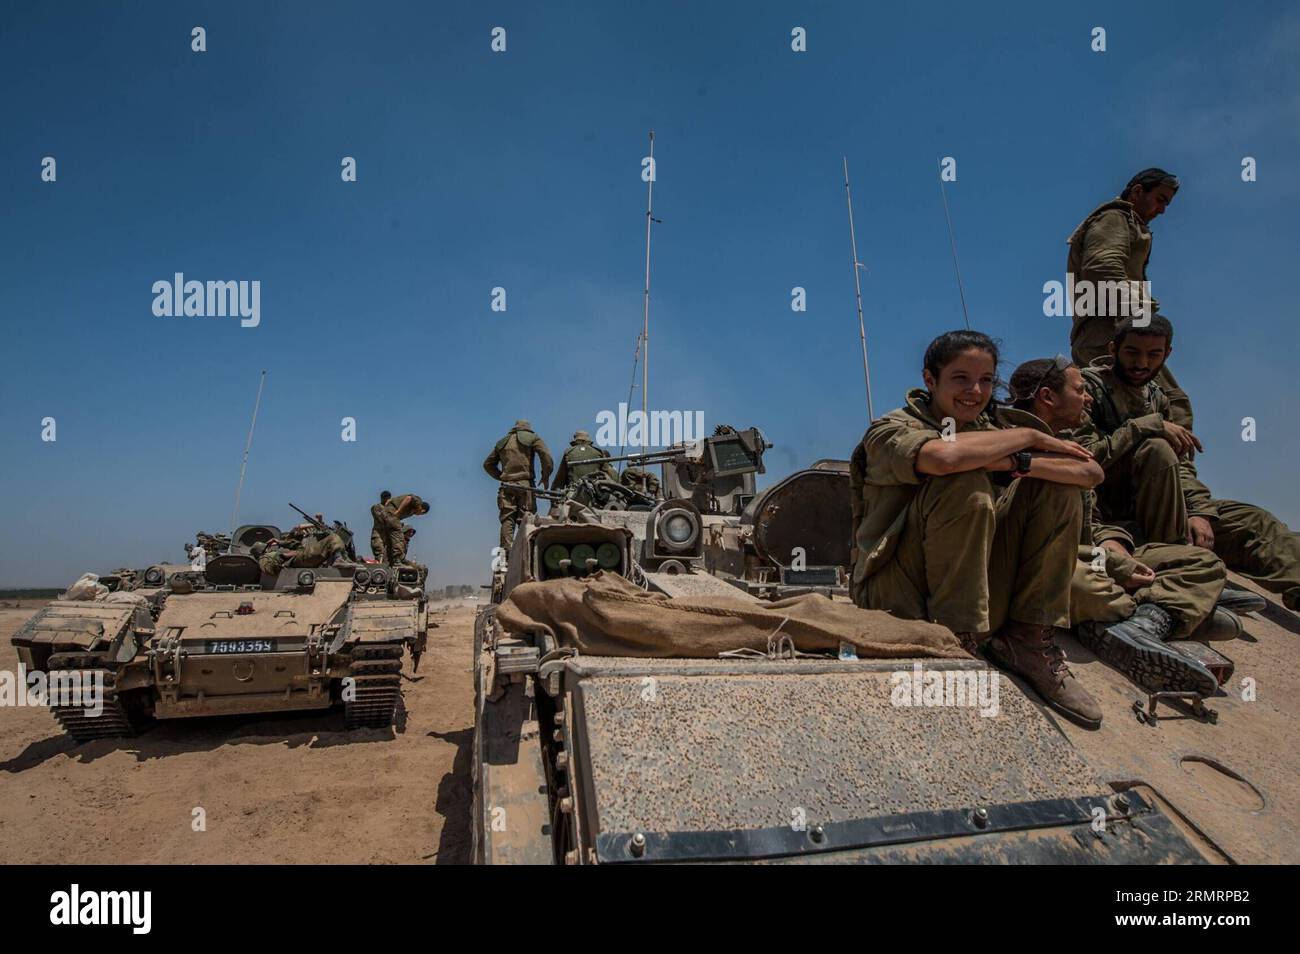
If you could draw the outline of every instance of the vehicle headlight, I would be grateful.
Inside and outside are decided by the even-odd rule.
[[[365,568],[358,568],[354,573],[354,581],[356,585],[364,586],[370,579],[370,571]]]
[[[311,570],[303,570],[298,574],[297,581],[299,587],[306,589],[314,586],[315,576]]]
[[[370,582],[372,586],[383,587],[387,585],[388,577],[387,571],[383,569],[374,569],[370,575]]]
[[[666,537],[674,543],[683,544],[689,540],[693,531],[693,522],[683,514],[676,514],[667,519],[664,526]]]
[[[152,567],[145,573],[144,582],[150,586],[158,586],[162,584],[164,580],[164,573],[162,569],[158,567]]]

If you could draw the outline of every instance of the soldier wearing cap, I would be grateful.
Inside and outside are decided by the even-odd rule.
[[[484,470],[493,479],[501,483],[497,497],[500,525],[500,546],[508,549],[512,542],[517,524],[525,512],[535,512],[535,502],[531,490],[535,485],[534,460],[540,463],[540,480],[543,487],[548,485],[554,465],[553,459],[543,439],[533,431],[529,422],[521,418],[496,444],[483,463]]]
[[[570,446],[565,450],[550,489],[559,490],[581,478],[598,473],[611,480],[617,481],[619,476],[612,464],[608,462],[609,454],[604,450],[594,446],[589,433],[583,430],[579,430],[574,433]]]

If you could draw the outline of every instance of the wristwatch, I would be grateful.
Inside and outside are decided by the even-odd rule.
[[[1023,450],[1011,455],[1015,465],[1011,475],[1014,479],[1029,475],[1032,461],[1032,454],[1027,450]]]

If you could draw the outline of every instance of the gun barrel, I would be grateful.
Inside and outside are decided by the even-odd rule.
[[[326,527],[323,523],[290,502],[289,506],[301,515],[314,526],[320,530],[328,532],[330,528]]]

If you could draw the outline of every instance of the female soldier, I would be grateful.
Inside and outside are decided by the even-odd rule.
[[[1070,585],[1083,518],[1080,488],[1091,488],[1102,480],[1102,469],[1080,445],[1056,438],[1016,410],[991,406],[999,357],[998,345],[983,333],[955,330],[936,337],[924,353],[923,389],[912,389],[904,406],[873,422],[852,458],[855,530],[854,601],[863,607],[889,611],[902,618],[931,620],[949,627],[972,653],[987,645],[992,660],[1024,677],[1050,706],[1086,727],[1100,726],[1101,709],[1072,675],[1055,640],[1056,629],[1070,627]]]

